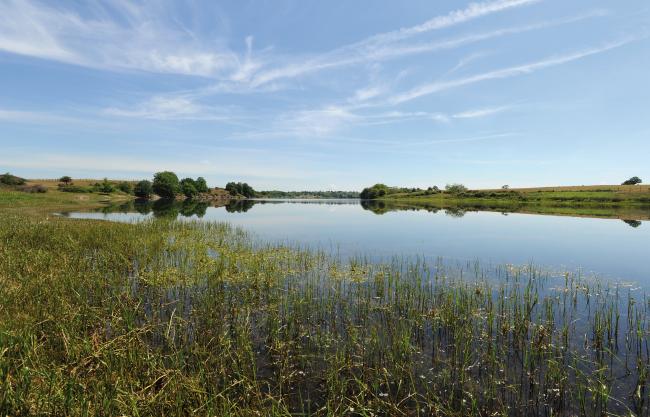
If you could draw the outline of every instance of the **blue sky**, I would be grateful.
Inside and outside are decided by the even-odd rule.
[[[423,187],[458,182],[475,187],[618,183],[631,176],[650,177],[650,4],[645,0],[488,0],[475,2],[416,0],[401,2],[383,0],[335,1],[296,0],[166,1],[70,1],[0,0],[0,169],[31,178],[72,177],[149,178],[154,171],[171,169],[183,176],[205,176],[212,186],[232,180],[247,181],[257,189],[358,189],[374,183]]]

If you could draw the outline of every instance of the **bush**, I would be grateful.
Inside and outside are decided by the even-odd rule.
[[[92,189],[94,188],[71,185],[69,185],[59,184],[59,191],[65,192],[80,193],[91,193],[95,190]]]
[[[172,172],[168,171],[163,171],[155,174],[153,183],[152,187],[154,193],[165,199],[173,199],[180,191],[180,186],[178,178],[176,174]]]
[[[142,198],[149,199],[153,193],[153,189],[151,181],[143,180],[138,182],[134,188],[133,192],[134,192],[135,196]]]
[[[449,193],[454,194],[458,194],[463,193],[468,191],[467,187],[466,187],[462,184],[447,184],[445,188],[445,190]]]
[[[209,188],[206,181],[203,177],[198,177],[194,184],[196,189],[199,193],[205,193],[209,191]]]
[[[124,181],[120,183],[119,183],[117,187],[119,190],[123,192],[128,194],[132,194],[133,192],[133,188],[129,182]]]
[[[99,192],[106,193],[111,193],[115,191],[116,190],[114,186],[113,186],[105,177],[103,181],[99,186]]]
[[[195,197],[198,193],[198,191],[195,185],[195,181],[193,179],[189,178],[185,178],[180,182],[181,191],[187,198],[191,198]]]
[[[4,173],[6,174],[0,175],[0,183],[13,186],[24,185],[26,182],[26,180],[22,178],[12,175],[8,173]]]
[[[378,198],[384,196],[388,193],[389,187],[384,184],[376,184],[371,187],[363,189],[360,195],[361,199],[369,200]]]
[[[37,185],[26,186],[22,186],[20,189],[21,191],[29,193],[45,193],[49,190],[46,187],[40,184],[35,184]]]
[[[631,178],[622,183],[622,185],[634,185],[641,184],[642,182],[642,181],[639,177],[635,176]]]
[[[230,182],[226,185],[226,189],[232,196],[241,195],[248,198],[254,197],[255,193],[254,189],[246,183],[237,182],[239,183]]]

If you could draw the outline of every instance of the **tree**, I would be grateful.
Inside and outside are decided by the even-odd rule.
[[[72,178],[69,176],[64,176],[59,179],[60,182],[66,185],[68,185],[72,183]]]
[[[155,174],[154,179],[152,186],[154,193],[158,195],[164,199],[173,199],[180,191],[180,186],[178,178],[176,174],[172,172],[168,171],[163,171]]]
[[[254,189],[246,183],[237,182],[239,183],[230,182],[226,185],[226,189],[232,196],[240,195],[249,198],[253,197],[256,193]]]
[[[366,200],[370,200],[378,198],[386,195],[389,191],[389,187],[384,184],[376,184],[371,187],[363,189],[360,195],[360,198]]]
[[[99,187],[99,191],[103,193],[111,193],[115,191],[115,187],[106,179],[108,178],[104,178],[103,182],[101,183]]]
[[[184,178],[180,183],[181,192],[188,198],[192,198],[196,196],[198,193],[195,183],[195,181],[191,178]]]
[[[642,182],[642,181],[639,177],[635,176],[622,183],[622,185],[634,185],[641,184]]]
[[[448,193],[455,194],[459,194],[468,191],[467,186],[466,188],[463,184],[459,184],[458,183],[454,184],[447,184],[445,188],[445,189]]]
[[[134,193],[137,197],[147,199],[149,199],[153,193],[153,189],[151,181],[143,180],[138,182],[134,188]]]
[[[501,188],[504,190],[509,190],[510,186],[508,185],[503,185]]]
[[[24,185],[26,182],[26,180],[22,178],[12,175],[8,173],[4,173],[6,174],[0,175],[0,183],[7,185]]]
[[[202,177],[198,177],[194,183],[194,184],[196,188],[199,193],[205,193],[209,191],[209,188],[207,184],[205,179]]]
[[[119,183],[117,187],[119,190],[123,192],[128,194],[132,194],[133,190],[133,188],[129,182],[124,181],[120,183]]]

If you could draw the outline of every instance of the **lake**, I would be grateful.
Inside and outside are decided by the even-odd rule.
[[[356,200],[249,200],[234,203],[224,207],[209,207],[205,204],[191,204],[155,202],[144,205],[130,204],[117,207],[108,207],[101,211],[64,213],[68,217],[99,219],[115,221],[136,221],[152,217],[165,217],[225,222],[239,226],[265,241],[284,243],[322,249],[343,256],[364,256],[374,261],[386,260],[395,256],[422,257],[430,261],[441,259],[448,262],[478,261],[484,265],[509,264],[534,264],[556,272],[581,270],[585,274],[616,280],[631,280],[650,285],[649,254],[650,226],[644,221],[492,212],[449,210],[432,211],[413,209],[389,211],[374,210]]]

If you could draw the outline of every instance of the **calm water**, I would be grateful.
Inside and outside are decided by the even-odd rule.
[[[259,202],[247,201],[225,207],[208,207],[202,204],[130,206],[89,213],[65,213],[69,217],[101,219],[117,221],[134,221],[155,216],[201,219],[208,221],[225,221],[243,228],[268,241],[285,242],[330,250],[345,256],[364,255],[377,260],[394,256],[423,256],[434,261],[438,257],[451,261],[479,261],[484,264],[521,264],[532,263],[558,271],[582,269],[586,273],[613,279],[634,280],[650,286],[650,222],[625,221],[614,219],[601,219],[490,212],[429,211],[421,210],[391,211],[381,214],[368,210],[355,200],[303,201],[287,201]]]

